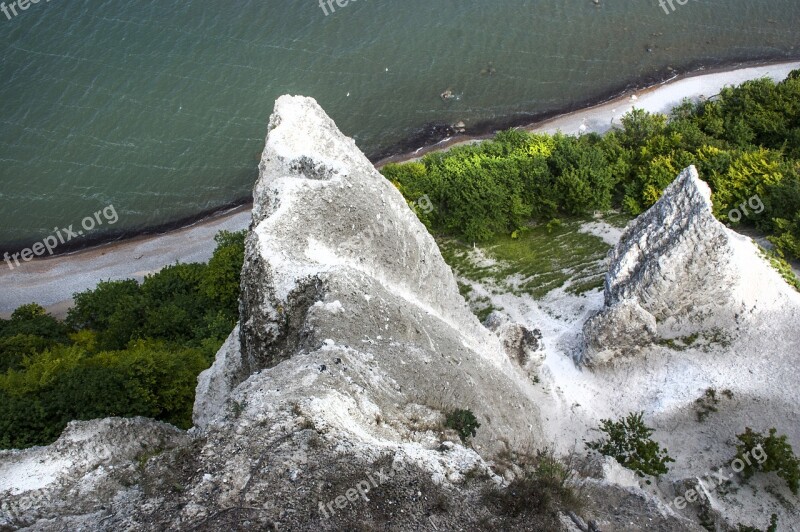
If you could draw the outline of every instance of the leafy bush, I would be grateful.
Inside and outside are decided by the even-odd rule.
[[[800,488],[800,460],[795,456],[791,445],[787,443],[787,435],[776,436],[777,430],[771,427],[768,435],[756,432],[749,428],[743,433],[736,436],[740,443],[736,445],[737,450],[736,459],[741,460],[744,465],[742,473],[746,479],[751,477],[757,472],[775,472],[781,478],[785,480],[793,494],[797,495]],[[755,460],[751,458],[759,455],[767,457],[762,461]],[[753,452],[758,449],[758,453]]]
[[[200,287],[206,297],[213,303],[215,308],[230,321],[234,322],[238,320],[239,308],[240,275],[243,266],[246,231],[233,232],[222,231],[214,237],[217,245],[215,252],[209,262],[208,267],[200,283]]]
[[[94,290],[89,290],[74,295],[74,306],[68,312],[66,323],[76,330],[85,329],[96,331],[98,336],[97,341],[102,349],[123,349],[144,322],[144,303],[139,284],[132,280],[100,282]]]
[[[445,423],[446,427],[457,431],[462,442],[466,443],[469,438],[475,436],[480,425],[475,416],[470,410],[458,409],[448,414]]]
[[[28,361],[21,370],[0,374],[0,448],[16,448],[47,444],[57,438],[69,421],[115,416],[129,417],[144,416],[163,420],[185,429],[190,427],[197,374],[208,366],[205,356],[198,349],[178,349],[154,342],[138,342],[128,350],[104,352],[93,355],[76,346],[56,348]]]
[[[53,346],[69,343],[69,327],[47,314],[44,308],[36,304],[29,304],[22,306],[15,310],[9,320],[0,320],[0,373],[13,369],[18,368],[25,358],[38,354]]]
[[[69,343],[69,327],[47,314],[44,308],[36,304],[28,304],[17,308],[12,314],[10,320],[0,320],[0,373],[12,368],[18,367],[25,357],[37,354],[52,346]]]
[[[31,357],[52,347],[58,343],[38,336],[27,334],[17,334],[13,336],[0,337],[0,374],[10,369],[18,369],[26,357]]]
[[[147,277],[141,285],[134,280],[101,282],[95,289],[76,294],[74,298],[75,306],[68,311],[67,323],[76,330],[87,329],[96,332],[98,347],[105,350],[122,350],[133,340],[151,338],[199,347],[212,333],[215,340],[222,342],[235,325],[238,315],[238,302],[240,275],[244,252],[244,231],[236,233],[222,232],[215,238],[217,246],[208,264],[175,264]]]
[[[787,257],[800,257],[800,215],[793,222],[780,218],[774,219],[777,228],[780,232],[778,235],[770,236],[769,239],[775,246],[780,258]]]
[[[800,121],[800,81],[796,71],[785,80],[777,84],[768,78],[748,81],[737,87],[725,87],[716,99],[702,104],[695,115],[698,123],[704,131],[737,146],[759,145],[774,149],[780,149],[791,132],[797,128]]]
[[[651,439],[654,430],[646,426],[643,420],[643,412],[631,414],[619,421],[601,420],[600,430],[607,435],[605,439],[586,443],[587,447],[603,455],[613,457],[622,465],[636,472],[639,476],[650,475],[657,477],[668,472],[667,464],[674,461],[668,454],[667,449],[662,449],[658,443]]]

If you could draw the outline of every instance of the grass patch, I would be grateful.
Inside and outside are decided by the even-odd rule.
[[[538,300],[548,293],[569,283],[568,292],[580,294],[602,287],[606,268],[603,262],[611,246],[596,236],[579,232],[579,227],[588,220],[574,219],[558,224],[538,225],[516,232],[514,236],[497,236],[476,248],[451,238],[439,238],[439,245],[445,260],[458,275],[469,280],[494,287],[499,293],[508,292],[518,295],[529,294]],[[471,291],[464,289],[461,294],[469,295]],[[481,260],[480,253],[489,261]]]
[[[611,211],[603,215],[602,220],[608,224],[614,227],[622,229],[626,228],[631,221],[634,217],[629,214],[615,211]]]
[[[714,388],[708,388],[703,395],[695,401],[697,422],[703,422],[712,413],[717,412],[720,401],[719,396]],[[729,400],[733,399],[734,395],[732,391],[728,389],[722,390],[722,395]]]
[[[659,339],[656,343],[659,345],[678,351],[683,351],[695,345],[700,337],[700,333],[696,333],[682,338],[668,339]]]
[[[691,348],[698,349],[708,352],[715,346],[726,348],[732,344],[732,339],[731,334],[719,328],[713,328],[708,330],[699,332],[688,336],[677,338],[664,338],[658,339],[655,344],[676,351],[685,351]]]

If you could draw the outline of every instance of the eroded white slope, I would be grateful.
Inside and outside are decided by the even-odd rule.
[[[800,353],[800,295],[767,263],[752,240],[731,231],[713,218],[710,189],[690,167],[667,189],[658,204],[627,227],[609,257],[609,271],[605,290],[576,297],[559,288],[541,300],[483,290],[495,307],[503,309],[518,321],[543,331],[546,357],[540,378],[549,398],[540,403],[545,432],[564,451],[583,447],[583,440],[597,438],[600,418],[619,418],[633,411],[645,411],[647,422],[658,430],[654,437],[666,446],[676,461],[660,484],[661,496],[668,498],[683,494],[676,484],[708,474],[713,468],[729,466],[734,453],[734,438],[748,427],[764,432],[775,426],[800,453],[800,399],[796,392]],[[711,489],[711,506],[734,524],[740,522],[763,528],[772,512],[778,513],[787,531],[800,516],[764,490],[767,486],[788,500],[796,500],[781,481],[770,477],[755,479],[753,489],[734,476],[734,488],[727,496]],[[717,411],[698,423],[696,401],[711,387],[721,398]],[[632,320],[628,308],[636,308],[653,326],[649,336],[642,333],[641,321]],[[724,397],[722,390],[731,390],[733,398]]]

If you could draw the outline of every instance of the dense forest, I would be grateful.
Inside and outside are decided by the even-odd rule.
[[[185,429],[190,427],[197,375],[211,364],[215,354],[238,320],[239,284],[244,252],[244,233],[222,232],[216,236],[217,247],[208,264],[176,264],[146,278],[141,284],[134,280],[102,282],[95,289],[74,295],[75,304],[64,323],[48,315],[41,306],[32,304],[18,308],[8,320],[0,320],[0,448],[19,448],[50,443],[58,437],[69,421],[116,416],[145,416],[165,421]]]
[[[435,208],[417,213],[431,231],[453,235],[471,241],[487,241],[497,234],[511,234],[533,221],[548,222],[563,216],[580,216],[615,208],[637,216],[657,201],[665,187],[686,167],[693,164],[712,188],[715,214],[725,224],[753,226],[768,235],[781,258],[800,259],[800,69],[778,84],[768,79],[753,80],[736,87],[725,88],[719,95],[696,104],[687,102],[674,109],[669,116],[635,110],[624,117],[621,126],[602,136],[595,134],[578,136],[531,134],[517,129],[499,133],[494,140],[426,155],[420,162],[386,165],[381,172],[397,186],[413,206],[425,195]],[[728,215],[744,203],[746,207]]]
[[[747,224],[767,234],[775,247],[774,263],[793,279],[781,259],[800,259],[800,71],[793,72],[787,80],[776,84],[766,79],[747,82],[700,103],[684,103],[667,116],[634,111],[622,119],[622,126],[604,135],[536,135],[517,130],[501,131],[494,140],[427,155],[419,162],[388,165],[381,171],[395,184],[431,232],[455,236],[471,242],[512,234],[531,225],[616,208],[635,216],[651,206],[682,169],[693,163],[713,190],[715,215],[732,226]],[[217,247],[209,264],[174,264],[138,283],[133,280],[102,282],[95,289],[74,295],[75,303],[64,322],[51,317],[36,303],[18,308],[8,320],[0,320],[0,448],[21,448],[53,442],[70,420],[117,416],[146,416],[189,428],[197,375],[211,364],[213,357],[238,320],[239,283],[244,251],[244,232],[218,234]],[[732,219],[729,213],[756,196],[760,206]],[[418,209],[423,195],[433,204],[434,209]]]

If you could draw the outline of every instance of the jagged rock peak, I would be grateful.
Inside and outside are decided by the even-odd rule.
[[[610,306],[628,298],[639,298],[647,302],[644,306],[648,311],[660,317],[680,313],[689,307],[683,291],[673,298],[667,291],[669,286],[688,281],[687,290],[702,286],[701,294],[717,290],[716,294],[707,294],[708,301],[719,301],[719,297],[727,298],[729,289],[737,277],[733,269],[723,267],[732,253],[729,231],[713,217],[710,188],[699,177],[695,168],[691,166],[682,172],[664,192],[659,201],[627,227],[620,241],[609,255],[610,268],[605,281],[605,304]],[[692,299],[693,306],[700,302]]]
[[[465,342],[488,353],[489,335],[479,327],[458,292],[454,277],[442,259],[436,244],[410,209],[399,191],[378,173],[352,140],[343,135],[312,98],[285,96],[277,99],[254,193],[253,231],[248,239],[243,284],[242,345],[250,372],[272,365],[276,360],[276,351],[287,352],[281,341],[294,334],[288,330],[288,308],[297,307],[301,300],[317,299],[321,289],[320,277],[327,272],[349,270],[363,274],[377,281],[392,292],[463,332]]]
[[[532,382],[506,354],[499,337],[481,326],[459,293],[456,281],[434,241],[398,192],[310,98],[282,97],[276,103],[254,193],[255,205],[251,229],[246,240],[240,323],[219,351],[213,366],[199,377],[194,414],[196,427],[189,433],[161,436],[159,426],[140,425],[144,434],[121,433],[135,449],[139,442],[164,441],[165,452],[138,469],[127,451],[109,464],[132,470],[145,489],[111,483],[111,472],[99,468],[87,474],[65,462],[56,462],[47,472],[78,488],[63,494],[57,485],[44,487],[45,495],[58,494],[58,501],[47,499],[36,513],[18,511],[29,493],[20,475],[5,492],[16,523],[31,524],[42,516],[57,518],[60,529],[100,528],[125,529],[222,529],[235,521],[263,530],[280,520],[282,529],[303,530],[325,526],[320,507],[373,473],[398,470],[398,491],[370,492],[368,509],[383,513],[400,501],[418,500],[416,493],[467,493],[462,486],[466,476],[477,474],[488,485],[500,481],[486,461],[511,448],[539,449],[546,445]],[[481,425],[467,447],[445,421],[448,413],[469,408]],[[0,469],[54,457],[59,449],[50,447],[5,458],[0,452]],[[361,510],[348,514],[324,505],[337,516],[339,529],[361,528]],[[470,517],[458,510],[439,524],[444,529],[466,529]],[[403,515],[419,524],[427,519],[423,507],[409,509]],[[65,516],[65,508],[81,502],[77,517]],[[92,451],[85,441],[78,452]],[[534,339],[516,346],[524,351]],[[399,530],[417,530],[415,523]],[[106,510],[113,499],[113,513]]]
[[[358,174],[362,177],[369,175],[376,178],[373,166],[358,148],[353,140],[343,134],[313,98],[290,96],[281,96],[276,102],[269,121],[267,141],[259,167],[260,176],[254,190],[253,223],[257,224],[273,213],[278,206],[277,199],[269,188],[275,180],[287,177],[320,180],[329,180]]]
[[[241,321],[238,336],[234,334],[221,350],[213,367],[200,378],[194,420],[202,428],[225,413],[232,391],[252,375],[296,357],[316,356],[324,374],[352,355],[375,357],[377,365],[369,371],[382,371],[405,391],[409,389],[417,402],[442,403],[436,395],[448,393],[465,408],[478,403],[498,421],[484,424],[486,434],[502,428],[507,436],[537,438],[538,415],[523,389],[530,384],[518,362],[511,360],[498,337],[482,327],[461,296],[454,277],[431,236],[415,216],[398,190],[377,172],[351,139],[346,138],[312,98],[282,96],[276,103],[254,193],[256,203],[251,230],[247,238],[242,281]],[[503,405],[511,400],[531,406],[527,414],[510,413]],[[383,408],[385,390],[380,388],[371,399]],[[321,352],[346,351],[325,363]],[[442,379],[450,384],[447,393],[437,389]],[[493,392],[498,385],[506,391],[501,399]],[[306,389],[305,396],[321,392]]]
[[[630,223],[616,247],[609,254],[609,269],[605,282],[605,309],[585,324],[584,333],[587,346],[584,363],[603,363],[620,353],[629,352],[660,338],[672,339],[712,331],[734,335],[743,322],[758,312],[777,307],[788,298],[796,299],[796,295],[760,255],[756,245],[751,240],[728,229],[713,216],[711,189],[700,178],[693,165],[682,172],[650,209]]]

